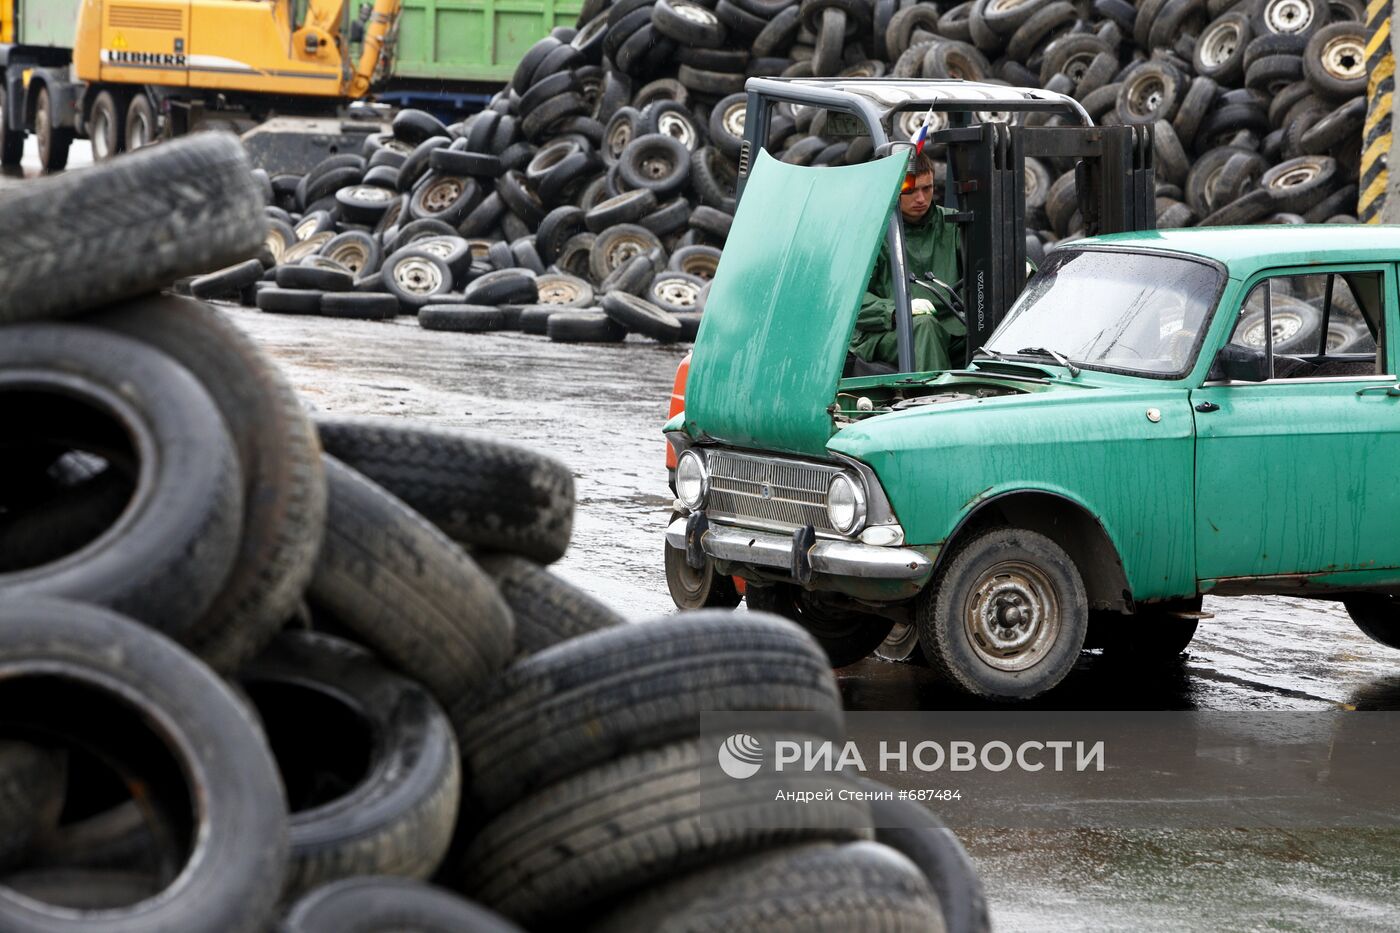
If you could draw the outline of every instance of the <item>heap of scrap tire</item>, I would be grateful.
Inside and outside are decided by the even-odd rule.
[[[563,340],[618,341],[632,331],[660,341],[692,339],[732,216],[748,76],[956,78],[1049,88],[1075,97],[1097,123],[1154,126],[1158,226],[1354,221],[1366,88],[1361,0],[987,0],[948,4],[880,0],[588,0],[576,28],[559,28],[524,54],[509,84],[484,111],[450,126],[421,111],[400,111],[390,133],[367,135],[362,152],[329,157],[306,175],[262,178],[270,232],[261,258],[196,283],[200,297],[240,299],[270,312],[376,318],[414,313],[425,328],[465,331],[522,330]],[[1037,260],[1046,245],[1083,234],[1069,161],[1027,159],[1028,253]],[[767,148],[789,163],[840,166],[870,158],[870,140],[827,135],[823,111],[782,105],[771,121]],[[910,112],[894,120],[893,138],[909,139],[924,115]]]
[[[575,506],[572,472],[555,458],[487,437],[398,421],[310,415],[273,362],[213,304],[156,292],[162,282],[248,261],[264,245],[267,223],[245,154],[233,136],[203,134],[62,176],[24,183],[0,195],[17,235],[0,240],[0,403],[8,415],[0,454],[0,928],[17,933],[263,933],[371,933],[597,929],[986,930],[982,888],[959,841],[919,804],[861,796],[784,808],[760,776],[741,783],[718,770],[719,743],[700,734],[701,712],[772,710],[804,715],[803,737],[841,742],[845,717],[828,658],[804,629],[774,615],[703,611],[635,624],[549,570],[569,547]],[[814,773],[777,778],[792,793],[843,785],[867,795],[875,787]]]

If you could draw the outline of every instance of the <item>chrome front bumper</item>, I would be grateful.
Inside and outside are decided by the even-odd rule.
[[[812,571],[833,576],[880,580],[917,580],[927,577],[932,572],[932,561],[920,551],[906,547],[882,547],[853,542],[818,538],[808,549],[807,556]],[[793,565],[794,536],[731,526],[710,524],[701,535],[699,546],[710,558],[785,570]],[[685,551],[687,547],[687,518],[679,518],[667,528],[666,537],[668,545]]]

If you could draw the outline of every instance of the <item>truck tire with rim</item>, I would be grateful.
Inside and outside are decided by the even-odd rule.
[[[34,117],[34,130],[42,169],[47,172],[57,172],[66,167],[71,144],[74,138],[74,128],[59,126],[54,109],[52,92],[46,85],[39,89],[36,99]]]
[[[995,700],[1024,700],[1043,694],[1063,680],[1077,660],[1088,630],[1088,602],[1080,573],[1064,549],[1044,535],[1024,529],[994,528],[976,534],[960,546],[917,600],[917,612],[920,640],[933,668],[954,685],[972,695]]]
[[[665,544],[664,561],[668,590],[675,605],[681,610],[692,610],[704,608],[735,608],[742,599],[732,577],[717,573],[712,560],[707,555],[704,567],[698,570],[690,566],[683,550],[672,546]],[[671,522],[680,517],[679,513],[672,513]]]
[[[127,108],[125,124],[124,147],[126,151],[132,152],[152,144],[158,140],[160,132],[159,118],[149,97],[142,91],[134,95]]]
[[[126,104],[125,99],[119,99],[115,91],[109,89],[99,92],[95,97],[87,119],[87,135],[91,141],[93,161],[104,161],[125,150]]]

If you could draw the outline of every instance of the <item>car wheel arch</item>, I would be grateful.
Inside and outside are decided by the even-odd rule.
[[[996,527],[1024,528],[1046,536],[1066,551],[1075,563],[1082,577],[1091,608],[1130,612],[1133,608],[1132,592],[1117,546],[1100,520],[1084,505],[1062,494],[1043,490],[1020,489],[1000,492],[982,499],[964,515],[946,539],[936,559],[933,574],[935,578],[945,562],[955,555],[963,541],[989,528]]]

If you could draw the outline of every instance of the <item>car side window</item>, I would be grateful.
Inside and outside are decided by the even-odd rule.
[[[1272,349],[1272,379],[1309,379],[1367,375],[1386,372],[1383,356],[1383,274],[1378,271],[1277,276],[1262,281],[1252,289],[1241,308],[1230,343],[1254,351]]]

